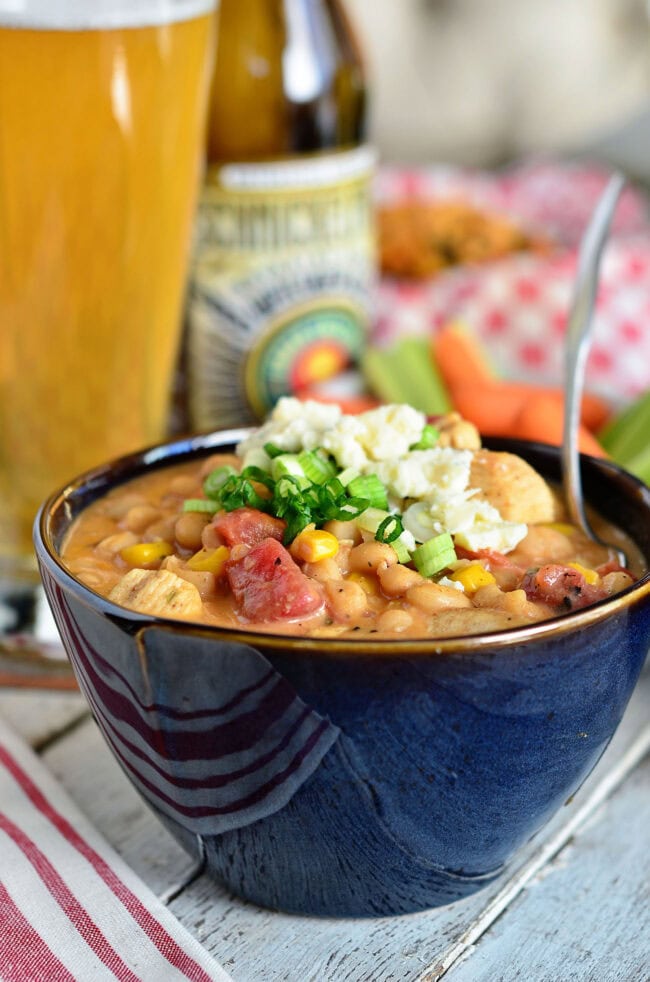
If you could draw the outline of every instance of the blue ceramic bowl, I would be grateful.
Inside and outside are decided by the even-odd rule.
[[[130,780],[173,835],[233,892],[266,907],[319,915],[388,915],[450,903],[481,889],[499,875],[510,858],[578,788],[603,753],[625,710],[650,643],[650,574],[617,597],[553,621],[484,636],[433,641],[378,641],[304,640],[190,625],[138,615],[113,605],[74,579],[62,566],[57,553],[73,518],[107,489],[147,470],[229,448],[244,432],[232,431],[172,444],[120,460],[81,477],[45,503],[36,522],[36,546],[45,589],[80,686],[107,741]],[[632,536],[650,564],[650,491],[610,464],[583,459],[583,482],[593,505]],[[559,479],[558,452],[546,446],[492,441],[492,447],[517,451],[550,479]]]

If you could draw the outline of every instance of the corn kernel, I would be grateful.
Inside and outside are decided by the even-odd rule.
[[[451,573],[449,578],[456,582],[461,583],[466,593],[473,593],[482,587],[496,583],[495,577],[479,563],[472,563],[458,569]]]
[[[597,571],[586,567],[579,563],[575,562],[569,562],[567,565],[582,574],[588,585],[597,585],[600,581],[600,577]]]
[[[314,563],[335,556],[339,550],[339,542],[335,535],[324,530],[306,529],[301,532],[294,540],[290,548],[292,556],[305,562]]]
[[[222,545],[211,549],[202,548],[187,560],[187,564],[188,568],[194,571],[205,572],[210,572],[218,576],[222,573],[224,567],[230,555],[230,551],[227,547]]]
[[[139,543],[125,547],[120,551],[120,555],[123,560],[133,567],[145,567],[159,561],[173,552],[171,545],[163,540],[153,542]]]
[[[377,595],[379,591],[377,579],[375,577],[371,577],[359,572],[352,572],[345,578],[348,580],[359,584],[367,595]]]
[[[545,523],[545,527],[567,536],[571,536],[576,530],[575,526],[568,523],[560,522],[552,522],[550,523]]]

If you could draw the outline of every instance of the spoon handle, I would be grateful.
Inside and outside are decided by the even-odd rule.
[[[578,431],[582,393],[587,359],[589,353],[601,258],[617,202],[625,183],[624,176],[616,172],[611,178],[596,207],[581,242],[578,259],[578,269],[567,326],[565,372],[565,404],[562,455],[563,489],[570,520],[591,537],[599,541],[589,524],[584,510],[578,444]]]

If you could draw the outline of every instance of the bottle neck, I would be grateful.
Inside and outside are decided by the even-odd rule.
[[[365,137],[366,95],[364,73],[357,45],[340,0],[221,0],[215,70],[212,85],[207,146],[209,163],[215,164],[223,162],[270,159],[358,145]]]

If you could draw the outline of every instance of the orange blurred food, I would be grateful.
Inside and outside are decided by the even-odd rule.
[[[420,279],[431,277],[447,268],[459,265],[481,263],[501,258],[515,252],[526,251],[546,253],[553,249],[550,240],[529,232],[504,216],[488,212],[460,200],[427,201],[415,199],[410,201],[379,207],[377,213],[380,267],[383,274],[397,277]]]

